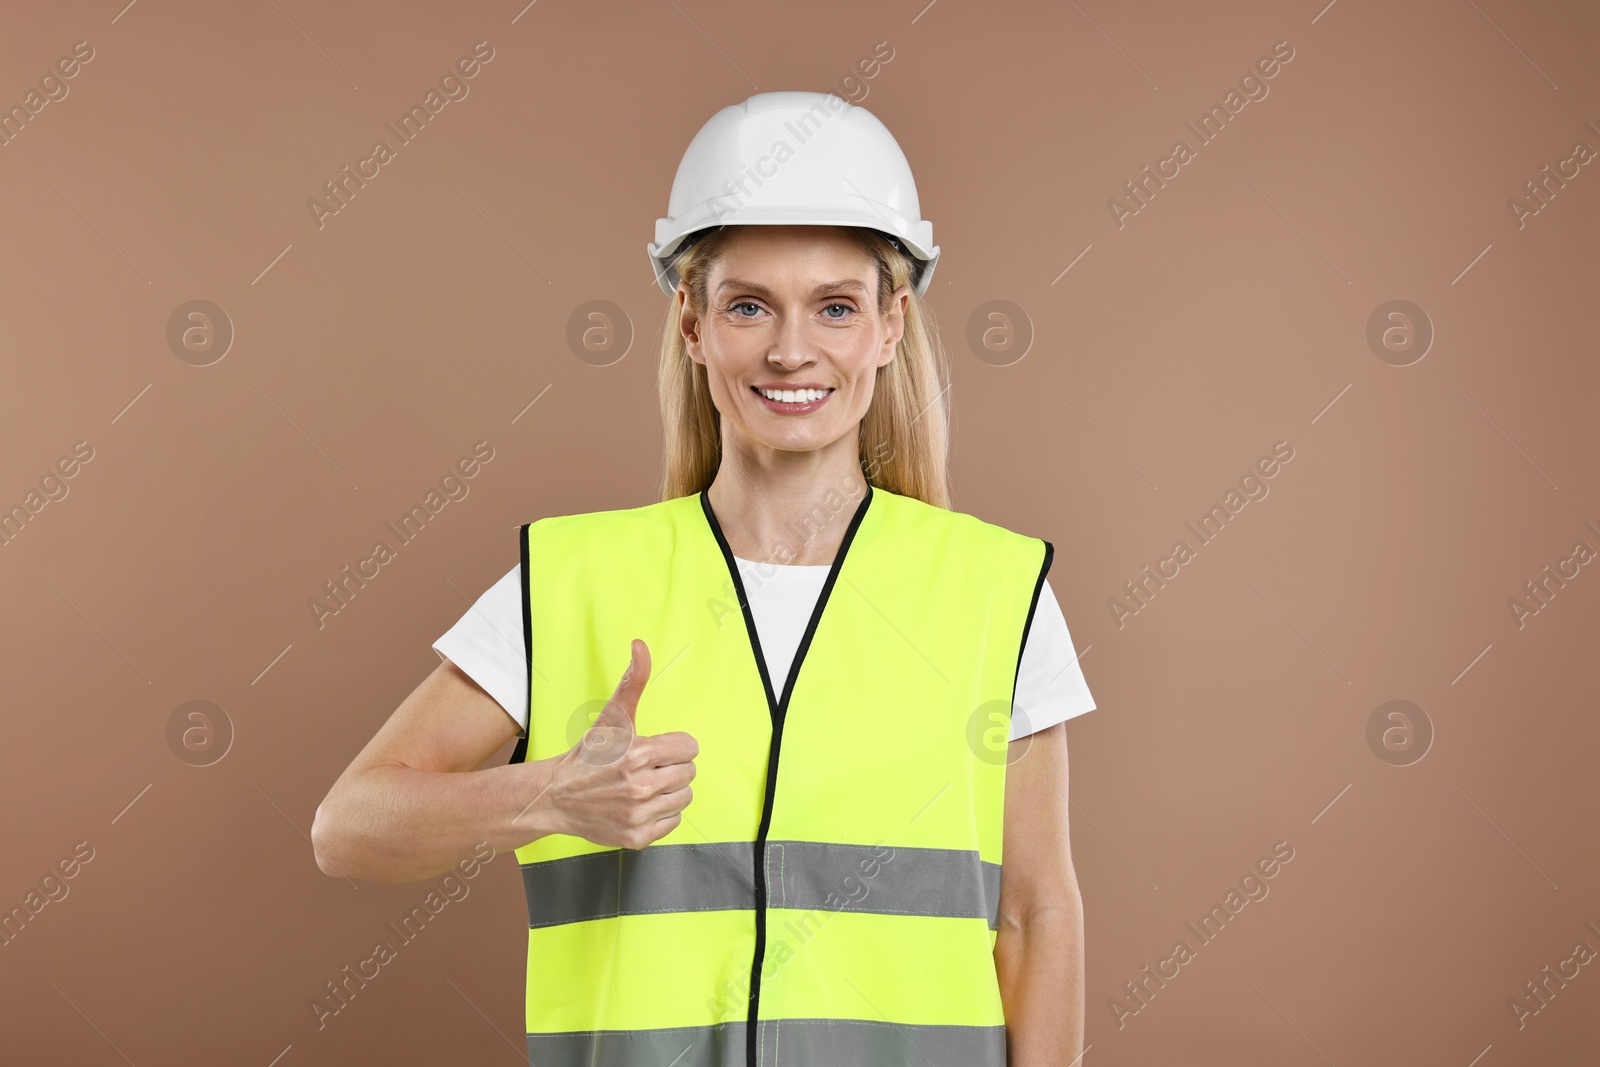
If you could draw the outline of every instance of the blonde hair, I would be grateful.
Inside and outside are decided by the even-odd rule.
[[[873,399],[860,424],[859,453],[863,473],[869,484],[943,508],[951,508],[948,468],[950,407],[948,365],[928,306],[912,289],[895,358],[877,369]],[[711,485],[721,460],[720,416],[713,405],[705,367],[689,357],[681,330],[679,306],[675,295],[664,326],[658,368],[658,387],[664,442],[662,501],[700,492]],[[687,305],[696,316],[706,315],[708,278],[732,227],[719,227],[700,236],[674,263],[687,289]],[[878,279],[878,314],[888,315],[894,290],[909,283],[914,261],[873,229],[843,226],[875,261]]]

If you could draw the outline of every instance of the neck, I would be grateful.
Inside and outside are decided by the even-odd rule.
[[[716,475],[706,493],[733,554],[745,559],[782,565],[824,565],[833,563],[845,531],[865,495],[867,483],[860,466],[856,436],[849,434],[823,449],[801,452],[766,450],[761,454],[726,447]]]

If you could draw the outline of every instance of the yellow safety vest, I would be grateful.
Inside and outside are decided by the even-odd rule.
[[[675,830],[640,850],[603,847],[577,836],[551,834],[517,849],[528,907],[526,1022],[529,1064],[552,1067],[1003,1067],[1007,1060],[1005,1022],[995,966],[1008,730],[1023,644],[1052,555],[1052,544],[870,485],[854,511],[786,679],[769,678],[740,572],[705,491],[637,508],[543,518],[521,527],[524,647],[531,652],[529,726],[511,762],[557,757],[577,743],[617,685],[636,636],[649,644],[653,671],[636,710],[639,735],[685,730],[699,741],[692,800]],[[839,514],[852,500],[836,492],[816,509]]]

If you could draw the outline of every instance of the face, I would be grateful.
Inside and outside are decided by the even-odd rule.
[[[727,434],[749,447],[791,451],[818,450],[846,438],[853,456],[860,425],[872,399],[877,368],[891,362],[902,333],[910,289],[903,285],[893,293],[888,315],[877,313],[877,268],[873,258],[839,227],[801,226],[735,226],[709,276],[706,313],[697,319],[687,310],[685,287],[680,283],[677,299],[683,301],[682,330],[690,357],[705,366],[711,394]]]

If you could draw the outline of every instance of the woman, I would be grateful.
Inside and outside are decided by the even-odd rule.
[[[481,842],[519,856],[529,912],[526,1018],[529,1062],[548,1065],[1054,1065],[1075,1062],[1083,1046],[1082,908],[1068,845],[1065,719],[1094,708],[1047,580],[1051,545],[948,509],[945,367],[922,299],[938,256],[899,145],[871,113],[820,93],[762,93],[714,115],[688,147],[650,253],[661,287],[672,297],[658,370],[667,460],[660,502],[642,507],[543,518],[521,528],[521,561],[435,646],[445,661],[396,711],[319,806],[312,841],[326,873],[404,882],[444,872]],[[522,735],[510,765],[473,771],[515,734]]]

